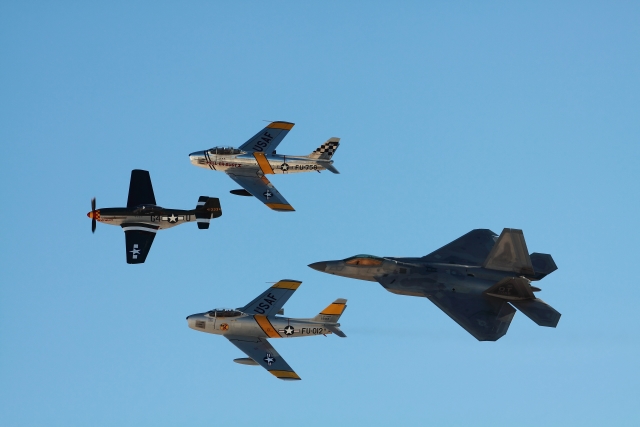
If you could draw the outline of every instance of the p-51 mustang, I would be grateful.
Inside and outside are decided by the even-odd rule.
[[[96,209],[96,201],[94,197],[91,202],[91,210],[87,215],[92,221],[92,232],[95,232],[97,221],[105,224],[121,226],[125,233],[127,263],[132,264],[144,263],[158,230],[170,228],[183,223],[196,221],[199,229],[208,229],[210,220],[222,216],[219,199],[200,196],[195,210],[167,209],[157,206],[150,178],[149,172],[144,170],[132,170],[127,204],[127,208],[108,208]]]
[[[244,189],[231,190],[232,194],[244,196],[254,196],[275,211],[295,211],[293,208],[265,176],[272,174],[286,174],[306,172],[319,172],[323,170],[328,170],[335,174],[339,173],[333,165],[332,157],[339,146],[339,138],[332,137],[307,156],[299,156],[277,155],[275,149],[295,124],[287,122],[277,121],[270,124],[238,148],[224,147],[215,147],[209,150],[193,152],[189,155],[191,163],[196,166],[213,170],[223,171]]]
[[[284,314],[282,307],[302,282],[291,280],[281,280],[244,307],[235,309],[217,309],[186,317],[189,327],[198,331],[222,335],[249,357],[234,359],[234,362],[247,365],[259,365],[266,369],[273,375],[282,380],[297,380],[301,379],[270,344],[266,338],[290,338],[329,334],[333,333],[341,337],[347,337],[339,328],[338,320],[346,308],[346,299],[337,299],[312,319],[295,319],[277,316],[277,314]]]
[[[522,231],[514,229],[504,229],[499,238],[492,231],[485,229],[476,229],[422,258],[379,257],[368,255],[358,255],[344,260],[320,262],[308,265],[313,269],[331,274],[363,280],[379,282],[384,288],[393,293],[427,298],[479,341],[495,341],[505,335],[517,308],[540,326],[556,327],[561,314],[535,295],[540,289],[531,285],[532,281],[540,280],[558,268],[550,254],[533,253],[529,255]]]

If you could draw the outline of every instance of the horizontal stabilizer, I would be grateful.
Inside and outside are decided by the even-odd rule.
[[[330,163],[320,163],[325,169],[335,174],[340,174],[340,172]]]
[[[534,271],[524,238],[522,230],[505,228],[502,232],[483,264],[482,267],[489,269],[503,271],[511,271],[520,274],[534,276]]]
[[[509,278],[506,278],[500,281],[485,291],[486,295],[499,298],[510,301],[514,301],[531,299],[535,299],[533,292],[533,290],[530,285],[530,281],[524,278],[516,277]]]
[[[561,314],[541,299],[532,299],[534,300],[516,301],[509,301],[512,305],[540,326],[552,327],[555,328],[559,321]]]
[[[558,268],[553,259],[551,255],[547,254],[533,253],[529,255],[535,272],[534,276],[534,280],[539,280],[543,278],[554,271]]]
[[[345,338],[346,336],[343,331],[341,331],[339,327],[337,325],[333,324],[325,324],[324,327],[328,329],[334,334],[340,337]]]

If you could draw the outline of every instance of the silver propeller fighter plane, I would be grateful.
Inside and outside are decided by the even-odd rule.
[[[287,122],[277,121],[271,123],[238,148],[226,147],[215,147],[209,150],[193,152],[189,156],[192,164],[199,167],[224,172],[244,189],[231,190],[232,194],[243,196],[253,196],[275,211],[286,212],[295,210],[265,176],[272,174],[288,174],[306,172],[319,172],[323,170],[328,170],[336,174],[340,173],[333,165],[332,157],[339,146],[340,139],[334,137],[329,139],[309,155],[301,156],[277,155],[276,148],[295,124]]]
[[[378,282],[391,293],[427,298],[479,341],[495,341],[504,336],[517,309],[540,326],[556,327],[561,314],[535,295],[540,289],[531,285],[531,281],[538,281],[558,268],[550,254],[531,253],[529,255],[522,231],[515,229],[504,229],[499,237],[489,229],[476,229],[424,257],[417,258],[380,257],[368,255],[359,255],[342,260],[319,262],[308,265],[313,269],[331,274],[363,280]]]
[[[156,205],[156,203],[149,172],[144,170],[132,170],[128,196],[127,207],[109,208],[96,209],[96,201],[94,197],[91,202],[91,210],[87,215],[92,221],[92,233],[96,228],[96,222],[100,222],[105,224],[121,226],[125,233],[127,263],[132,264],[144,263],[158,230],[170,228],[188,222],[197,222],[198,229],[209,229],[210,219],[222,216],[219,199],[201,196],[194,210],[167,209]]]
[[[346,299],[337,299],[313,318],[295,319],[276,315],[284,313],[283,306],[302,282],[291,280],[281,280],[245,306],[237,309],[217,309],[187,317],[188,326],[197,331],[222,335],[249,357],[234,359],[234,362],[247,365],[259,365],[281,380],[300,380],[300,378],[266,339],[271,338],[290,338],[329,334],[333,333],[340,337],[347,337],[339,328],[338,320],[346,308]]]

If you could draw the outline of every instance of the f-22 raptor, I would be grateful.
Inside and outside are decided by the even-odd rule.
[[[234,359],[236,363],[248,365],[259,365],[281,380],[299,380],[301,379],[266,339],[270,338],[290,338],[334,334],[340,337],[347,337],[340,329],[338,321],[346,307],[346,299],[337,299],[313,318],[298,319],[276,316],[284,313],[283,306],[302,282],[292,280],[281,280],[245,306],[237,309],[216,309],[186,317],[188,326],[194,330],[213,334],[222,335],[249,357]]]
[[[368,255],[359,255],[342,260],[312,263],[309,267],[326,273],[363,280],[379,282],[384,288],[393,293],[427,298],[479,341],[495,341],[505,335],[517,309],[541,326],[556,327],[561,314],[535,295],[540,289],[531,285],[532,281],[540,280],[558,268],[550,254],[534,253],[529,255],[522,231],[515,229],[504,229],[499,237],[489,229],[476,229],[424,257],[417,258],[380,257]]]
[[[127,263],[132,264],[144,263],[158,230],[170,228],[188,222],[197,222],[199,229],[209,229],[210,219],[222,216],[219,199],[201,196],[194,210],[167,209],[156,205],[155,198],[149,172],[144,170],[132,170],[128,196],[127,207],[107,208],[96,209],[96,201],[94,197],[91,201],[91,210],[87,215],[92,221],[92,233],[96,228],[96,222],[100,222],[105,224],[121,226],[125,234]]]
[[[310,154],[306,156],[300,156],[280,155],[276,154],[276,148],[293,127],[294,123],[276,121],[271,123],[238,148],[226,147],[215,147],[208,150],[194,152],[189,155],[191,163],[196,166],[212,170],[223,171],[244,189],[231,190],[232,194],[243,196],[254,196],[274,211],[285,212],[295,210],[278,191],[265,175],[276,174],[288,174],[306,172],[319,172],[323,170],[328,170],[336,174],[340,173],[333,165],[332,157],[339,146],[340,139],[334,137],[329,139]]]

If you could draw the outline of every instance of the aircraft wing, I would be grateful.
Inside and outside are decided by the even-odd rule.
[[[125,233],[127,263],[134,264],[144,263],[151,247],[154,239],[157,232],[158,228],[147,224],[123,224],[122,227]]]
[[[486,260],[494,245],[497,237],[495,233],[487,229],[475,229],[448,244],[425,256],[422,259],[428,262],[436,262],[467,265],[476,265],[480,266]]]
[[[287,122],[277,121],[271,123],[242,145],[238,149],[248,152],[262,152],[266,154],[271,154],[295,124]]]
[[[480,295],[472,295],[460,293],[440,292],[432,295],[427,295],[428,299],[479,341],[495,341],[506,334],[516,310],[504,300]]]
[[[242,351],[253,360],[279,379],[286,380],[299,380],[301,379],[271,345],[266,339],[257,338],[245,336],[234,336],[224,335],[228,340]]]
[[[259,200],[275,211],[296,211],[278,191],[265,176],[259,177],[255,173],[245,174],[230,173],[229,171],[228,176]]]
[[[255,314],[267,316],[274,315],[283,307],[286,302],[299,286],[303,282],[292,280],[281,280],[275,284],[245,306],[238,309],[245,313],[254,315]]]
[[[131,174],[129,191],[128,196],[127,207],[130,208],[143,204],[147,204],[156,205],[156,202],[152,186],[149,172],[144,170],[132,170]]]

